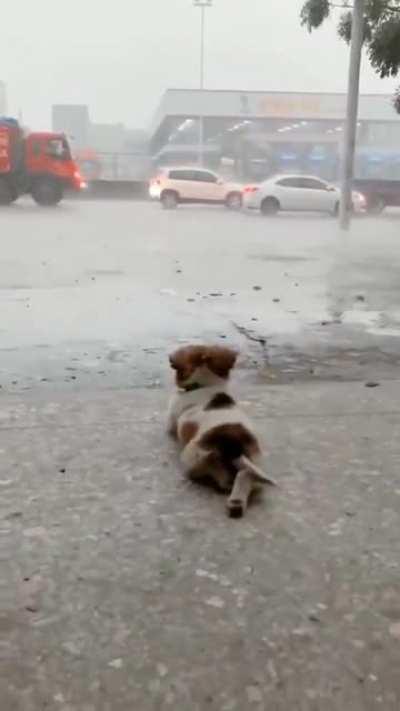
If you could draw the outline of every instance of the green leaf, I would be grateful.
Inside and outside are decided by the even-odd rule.
[[[397,9],[400,11],[400,4],[399,0],[366,0],[366,14],[370,22],[375,23],[381,20],[391,16]]]
[[[307,0],[302,9],[300,14],[301,24],[302,26],[306,26],[309,32],[319,27],[323,24],[324,20],[328,18],[330,13],[330,5],[329,0]]]
[[[396,76],[400,70],[400,0],[365,0],[365,10],[364,41],[372,67],[381,77]],[[331,7],[341,5],[345,8],[346,3],[340,0],[307,0],[303,6],[300,16],[302,25],[307,27],[308,31],[318,28],[330,14]],[[352,14],[350,10],[340,15],[337,29],[339,36],[347,43],[351,42]],[[394,108],[400,114],[400,86],[393,100]],[[351,8],[353,2],[349,2],[347,7]]]
[[[346,43],[350,43],[351,39],[352,19],[352,13],[350,12],[343,13],[339,21],[338,28],[338,33],[341,39],[343,39]]]
[[[397,87],[393,99],[393,105],[396,111],[396,112],[400,114],[400,87]]]
[[[351,40],[352,20],[352,12],[345,12],[340,18],[338,25],[338,31],[339,37],[349,44]],[[371,40],[372,34],[372,30],[371,23],[368,17],[365,17],[364,20],[363,39],[364,44],[368,44]]]
[[[400,67],[400,14],[380,23],[373,32],[372,38],[369,43],[369,48],[368,52],[371,64],[376,70],[380,74],[381,78],[398,75]]]

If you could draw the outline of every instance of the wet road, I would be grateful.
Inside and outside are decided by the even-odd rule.
[[[2,318],[0,324],[0,386],[10,392],[40,388],[159,387],[167,376],[166,352],[176,344],[196,340],[230,341],[242,348],[241,375],[254,381],[279,382],[302,378],[339,379],[397,377],[400,327],[400,299],[397,286],[400,263],[398,239],[400,221],[394,212],[379,219],[357,220],[350,235],[341,236],[333,219],[313,216],[283,216],[268,220],[252,215],[230,213],[221,208],[186,207],[173,212],[162,212],[158,205],[146,203],[108,202],[66,203],[57,210],[44,211],[24,201],[1,213],[0,293]]]

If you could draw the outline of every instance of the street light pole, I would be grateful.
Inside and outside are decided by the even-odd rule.
[[[340,209],[340,228],[348,231],[350,224],[352,197],[352,188],[357,131],[357,124],[361,60],[364,28],[364,18],[365,0],[354,0],[353,7],[350,59],[348,81],[347,106],[342,161],[342,179]]]
[[[200,102],[203,107],[204,75],[205,41],[205,12],[206,8],[211,7],[213,0],[193,0],[194,6],[200,8],[201,14],[201,25],[200,48]],[[198,146],[198,160],[200,165],[203,165],[204,161],[204,114],[203,109],[201,109],[198,117],[199,123]]]

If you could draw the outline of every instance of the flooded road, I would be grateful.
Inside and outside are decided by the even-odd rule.
[[[81,388],[160,387],[168,373],[166,353],[178,343],[193,341],[231,342],[241,349],[241,377],[257,382],[284,382],[296,379],[361,379],[398,377],[400,325],[398,218],[395,212],[376,219],[356,219],[352,232],[342,236],[332,218],[309,216],[280,216],[275,219],[227,212],[224,208],[187,207],[164,213],[157,204],[118,202],[72,202],[47,212],[23,202],[1,212],[0,327],[0,386],[10,392],[43,388]]]

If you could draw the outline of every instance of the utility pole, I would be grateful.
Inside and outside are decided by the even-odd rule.
[[[204,74],[205,44],[205,12],[206,8],[212,7],[213,0],[193,0],[194,6],[200,8],[201,14],[200,54],[200,98],[201,106],[203,106]],[[198,145],[198,163],[202,166],[204,162],[204,112],[202,107],[198,119],[199,124]]]
[[[365,0],[353,0],[353,7],[351,43],[348,83],[346,120],[342,158],[342,179],[340,209],[340,228],[347,231],[350,226],[352,199],[352,189],[357,132],[360,74],[364,29],[364,16]]]

